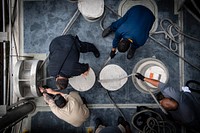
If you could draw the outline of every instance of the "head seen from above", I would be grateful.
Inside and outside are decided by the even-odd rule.
[[[67,88],[69,80],[67,80],[69,79],[61,76],[57,76],[56,79],[56,84],[57,88],[61,90]]]
[[[171,98],[162,98],[164,99],[160,100],[160,103],[162,107],[168,111],[172,111],[177,109],[179,105],[178,102]]]
[[[121,52],[125,52],[129,49],[131,41],[127,39],[123,39],[119,42],[118,47],[118,51]]]

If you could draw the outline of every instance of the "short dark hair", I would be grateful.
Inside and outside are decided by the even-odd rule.
[[[179,103],[175,100],[172,98],[165,98],[167,97],[163,98],[160,102],[161,106],[165,108],[163,109],[166,109],[168,111],[173,111],[177,110],[177,109],[179,105]]]
[[[67,79],[69,78],[65,78],[61,79],[58,79],[56,80],[56,84],[57,88],[61,90],[67,88],[69,80]]]
[[[67,102],[64,97],[60,94],[56,94],[53,98],[55,103],[57,107],[62,108],[67,104]]]
[[[127,39],[124,39],[120,41],[118,45],[118,51],[121,52],[125,52],[129,49],[130,45],[131,42]]]

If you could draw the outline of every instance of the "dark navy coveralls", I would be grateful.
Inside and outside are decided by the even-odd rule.
[[[50,53],[49,58],[48,71],[49,75],[55,77],[59,75],[63,77],[71,78],[69,77],[71,77],[80,75],[85,72],[89,69],[89,65],[84,63],[79,63],[80,52],[84,53],[88,51],[87,50],[83,48],[81,48],[83,42],[80,41],[76,35],[76,37],[69,34],[70,35],[64,35],[54,38],[50,44],[49,49]]]

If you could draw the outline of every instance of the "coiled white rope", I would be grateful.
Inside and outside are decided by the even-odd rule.
[[[152,33],[155,34],[161,34],[159,33],[163,34],[161,33],[165,34],[165,39],[168,39],[170,41],[169,46],[170,50],[174,52],[177,51],[178,47],[177,44],[181,43],[183,40],[178,41],[178,37],[180,34],[185,36],[186,37],[196,41],[200,42],[200,40],[196,38],[186,34],[182,31],[181,30],[178,26],[177,24],[173,23],[170,19],[166,18],[164,20],[163,18],[160,22],[160,26],[162,30],[163,31],[159,31]],[[164,29],[164,25],[166,28],[166,24],[168,24],[166,29],[165,27]],[[172,48],[172,46],[173,44],[175,48]]]
[[[135,113],[132,118],[132,123],[133,127],[139,131],[139,133],[170,133],[176,133],[176,128],[172,123],[168,121],[164,121],[161,115],[157,112],[152,110],[146,109],[140,111]],[[144,124],[146,125],[143,125]]]
[[[154,40],[156,42],[166,49],[170,52],[177,56],[190,65],[200,71],[200,68],[199,68],[188,61],[183,57],[176,53],[176,52],[178,48],[177,44],[183,41],[183,40],[178,41],[178,38],[177,38],[180,34],[185,36],[186,37],[196,41],[200,42],[200,40],[196,38],[186,34],[181,31],[179,27],[169,19],[165,18],[167,19],[162,19],[160,22],[160,26],[162,30],[163,31],[158,31],[153,33],[149,35],[150,39]],[[162,43],[152,36],[156,34],[163,34],[165,35],[165,39],[168,39],[169,41],[169,47],[165,46],[166,45]],[[165,27],[164,26],[166,27],[166,23],[168,24],[167,28],[163,28]],[[173,47],[175,48],[172,48]]]

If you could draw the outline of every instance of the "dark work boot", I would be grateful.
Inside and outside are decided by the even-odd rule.
[[[136,49],[134,48],[129,48],[127,55],[127,59],[131,59],[134,55]]]
[[[80,50],[82,53],[90,52],[94,52],[93,53],[96,58],[100,57],[100,52],[99,51],[94,44],[87,42],[82,42],[82,44]]]
[[[96,118],[95,121],[95,132],[96,130],[97,129],[99,125],[103,125],[103,123],[101,119],[100,118]]]
[[[81,98],[83,102],[83,104],[85,104],[86,106],[87,102],[86,99],[83,97],[81,97]]]
[[[100,53],[98,49],[97,49],[95,45],[92,44],[90,50],[91,48],[91,53],[92,51],[94,55],[97,59],[98,58],[100,57]]]
[[[127,123],[122,116],[119,116],[118,119],[118,125],[121,124],[122,126],[126,127]]]
[[[127,133],[131,133],[131,131],[130,124],[126,121],[125,120],[122,116],[119,116],[118,119],[118,126],[120,124],[125,128],[126,132]]]
[[[109,35],[112,31],[113,30],[109,27],[105,29],[104,30],[102,33],[102,37],[105,37]]]

